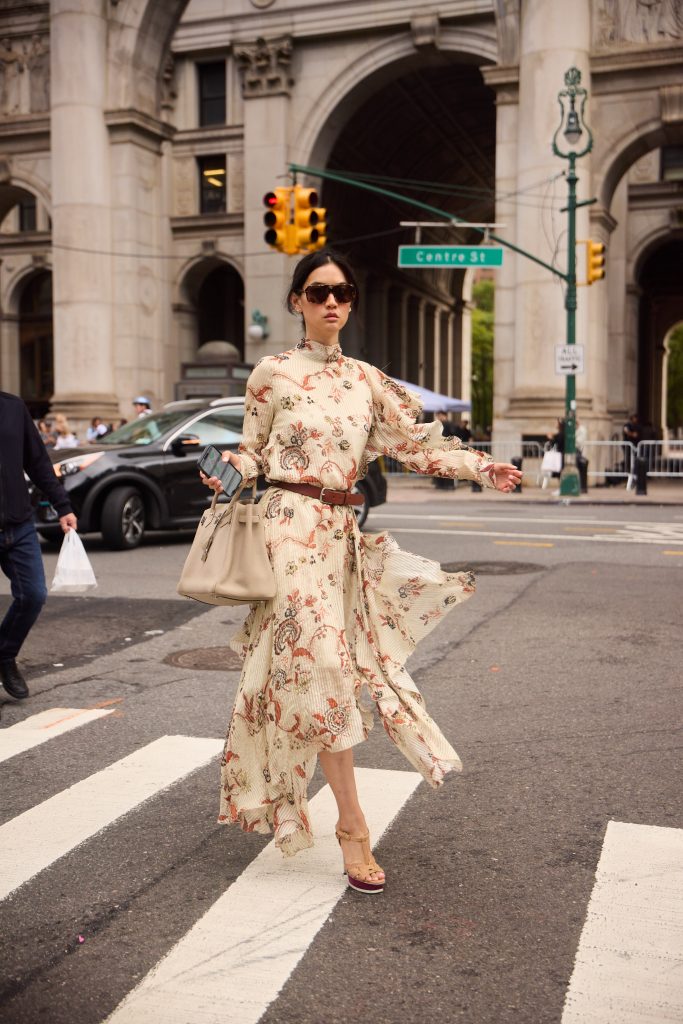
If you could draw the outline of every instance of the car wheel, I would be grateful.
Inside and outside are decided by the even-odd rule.
[[[353,506],[354,511],[359,528],[362,529],[367,519],[369,511],[369,503],[367,489],[361,484],[356,484],[353,489],[353,493],[358,493],[362,495],[364,500],[362,505]]]
[[[144,501],[139,491],[133,487],[121,487],[113,490],[107,497],[103,507],[101,521],[101,530],[104,542],[112,550],[134,549],[139,545],[145,532],[146,518]]]

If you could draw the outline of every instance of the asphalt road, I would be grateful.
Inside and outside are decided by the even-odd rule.
[[[473,1024],[559,1022],[608,821],[682,828],[680,621],[683,508],[538,506],[484,499],[464,505],[431,494],[429,502],[394,501],[373,512],[368,528],[392,531],[401,545],[450,565],[475,567],[479,592],[432,633],[408,665],[433,715],[465,761],[465,772],[436,793],[420,784],[374,850],[391,882],[382,896],[368,900],[346,891],[337,902],[261,1020],[273,1024],[336,1022],[463,1021]],[[189,536],[152,537],[135,553],[108,553],[94,539],[88,546],[100,585],[92,599],[51,598],[25,649],[25,664],[32,669],[30,701],[2,704],[3,729],[50,708],[96,708],[112,712],[4,761],[0,827],[11,823],[165,735],[221,738],[240,673],[224,648],[243,611],[236,609],[203,610],[173,595]],[[217,780],[214,758],[49,863],[0,904],[0,1016],[6,1022],[100,1022],[252,864],[269,839],[216,826]],[[359,766],[399,772],[410,768],[377,728],[356,752]],[[229,1020],[230,991],[208,1020]],[[163,1019],[191,1024],[166,1001]],[[21,862],[23,851],[15,847],[8,860]],[[45,554],[50,577],[56,556]]]

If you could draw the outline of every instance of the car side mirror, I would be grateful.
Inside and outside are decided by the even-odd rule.
[[[196,452],[200,444],[200,440],[197,435],[189,434],[181,434],[172,441],[170,448],[174,455],[182,457],[189,452]]]

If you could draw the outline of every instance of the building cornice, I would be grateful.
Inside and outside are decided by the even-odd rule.
[[[0,149],[4,150],[10,146],[13,153],[32,151],[38,149],[50,149],[50,114],[27,114],[21,116],[0,120]]]
[[[154,152],[160,152],[162,143],[170,139],[175,135],[176,129],[171,125],[138,110],[129,108],[105,111],[104,117],[112,142],[118,143],[125,142],[133,142],[140,144]]]
[[[673,46],[652,46],[640,48],[629,48],[607,53],[592,54],[590,60],[591,79],[598,79],[626,73],[630,76],[638,78],[650,75],[656,70],[673,71],[679,76],[683,60],[683,45]]]
[[[244,213],[203,214],[171,217],[170,224],[172,233],[175,238],[183,238],[192,237],[208,242],[220,235],[229,234],[238,234],[244,230]]]
[[[352,0],[341,5],[334,0],[320,0],[318,2],[279,4],[275,7],[232,16],[229,21],[223,16],[181,21],[173,40],[173,52],[178,54],[208,51],[229,47],[236,43],[249,42],[258,37],[268,38],[283,35],[290,35],[296,39],[335,37],[357,33],[384,32],[391,29],[409,30],[417,12],[421,15],[426,13],[415,0]],[[439,0],[438,17],[441,24],[481,18],[493,21],[494,15],[490,0]]]

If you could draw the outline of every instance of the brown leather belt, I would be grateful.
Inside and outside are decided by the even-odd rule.
[[[278,481],[267,481],[267,485],[287,490],[320,500],[323,504],[336,505],[350,505],[355,506],[363,504],[365,499],[362,494],[344,490],[338,490],[327,487],[320,488],[306,484],[300,484]]]

